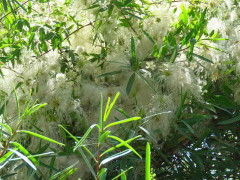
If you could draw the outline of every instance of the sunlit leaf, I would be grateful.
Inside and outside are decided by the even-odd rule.
[[[33,132],[25,130],[19,130],[16,132],[25,133],[26,133],[37,137],[50,142],[55,143],[60,145],[65,146],[64,144],[59,142],[47,137]]]

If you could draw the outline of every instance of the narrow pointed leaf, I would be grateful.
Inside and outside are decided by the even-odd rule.
[[[130,153],[132,150],[130,149],[126,149],[128,150],[125,150],[116,154],[113,155],[103,160],[100,164],[100,166],[105,164],[113,160],[123,156]]]
[[[79,140],[73,135],[65,128],[61,125],[59,125],[66,133],[67,131],[67,135],[68,133],[72,139],[73,138],[76,142],[79,142]]]
[[[18,132],[26,133],[37,137],[50,142],[55,143],[60,145],[65,146],[65,144],[61,143],[50,138],[44,136],[30,131],[24,130],[19,130]]]
[[[10,126],[6,125],[7,124],[0,123],[0,127],[1,126],[7,129],[8,130],[10,134],[12,134],[12,130]]]
[[[74,152],[79,146],[82,146],[82,144],[84,141],[88,136],[91,132],[93,128],[97,126],[98,127],[100,127],[96,124],[92,124],[94,125],[91,125],[87,131],[79,141],[74,148]]]
[[[32,156],[27,150],[28,149],[25,149],[22,145],[17,142],[9,142],[12,144],[17,148],[26,156],[27,156],[27,158],[31,160],[35,165],[35,166],[39,166],[39,162],[33,157]],[[29,157],[30,156],[32,157]]]
[[[108,109],[107,110],[105,118],[104,116],[104,120],[105,122],[108,118],[112,109],[114,106],[120,94],[119,92],[115,95],[114,99],[111,104],[110,104]]]
[[[100,135],[99,142],[103,142],[111,132],[112,131],[108,131],[104,132],[101,136]]]
[[[135,42],[133,37],[131,37],[131,57],[132,55],[130,63],[131,67],[134,67],[137,61],[136,55]]]
[[[107,170],[107,168],[102,168],[99,173],[100,180],[106,180]]]
[[[82,150],[80,146],[78,149],[82,156],[84,160],[91,172],[94,178],[96,178],[96,174],[88,159]]]
[[[128,82],[126,89],[126,92],[128,96],[130,92],[135,79],[135,73],[133,73],[129,79]]]
[[[218,124],[223,125],[231,124],[236,122],[239,121],[240,121],[240,115],[238,116],[237,116],[233,118],[219,122]]]
[[[71,173],[71,170],[76,170],[74,172],[77,170],[73,169],[74,165],[75,167],[77,163],[78,164],[79,161],[78,161],[72,165],[57,173],[49,178],[49,180],[53,180],[58,179],[59,180],[64,178],[60,178],[63,177],[63,176],[68,174],[68,176],[70,171]]]
[[[103,97],[101,93],[100,98],[100,103],[99,116],[99,126],[101,132],[103,129]]]
[[[113,126],[125,123],[133,121],[139,120],[142,118],[140,117],[133,117],[131,118],[130,118],[122,120],[108,124],[104,129],[106,129],[112,126]]]
[[[123,171],[118,175],[111,180],[116,180],[117,179],[124,174],[126,175],[126,172],[133,168],[134,167],[132,167],[128,168],[128,169]]]
[[[116,149],[117,148],[122,147],[120,146],[124,146],[126,147],[132,151],[138,156],[142,159],[141,154],[140,156],[137,152],[133,147],[128,144],[130,142],[142,136],[137,136],[126,141],[124,141],[121,139],[115,136],[108,136],[108,137],[113,139],[121,143],[117,145],[111,148],[110,148],[101,154],[101,157],[105,154]]]
[[[37,169],[33,163],[24,155],[16,150],[12,149],[9,149],[9,151],[11,151],[21,158],[23,160],[36,171]]]
[[[145,170],[145,179],[147,180],[151,180],[151,152],[150,145],[151,144],[147,143],[146,148],[146,158],[145,167],[146,165]]]
[[[212,63],[214,62],[202,56],[198,55],[194,53],[191,54],[196,57],[197,57],[202,60],[210,63]]]

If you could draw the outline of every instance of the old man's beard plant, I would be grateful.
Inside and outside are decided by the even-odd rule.
[[[99,95],[102,94],[104,98],[113,97],[118,92],[122,92],[117,105],[125,110],[114,111],[109,118],[113,122],[124,117],[138,116],[143,118],[133,125],[133,130],[127,133],[139,134],[152,143],[157,157],[164,160],[155,164],[159,176],[166,171],[166,178],[170,174],[175,175],[181,172],[190,176],[193,170],[188,170],[192,161],[197,161],[194,166],[200,167],[201,176],[205,177],[203,167],[209,168],[209,174],[214,174],[216,165],[204,165],[210,163],[198,160],[204,155],[194,154],[200,143],[205,148],[212,149],[207,144],[209,139],[220,136],[234,138],[233,142],[238,141],[238,135],[234,134],[232,130],[227,131],[236,120],[221,122],[238,116],[239,94],[239,42],[240,38],[239,9],[239,4],[236,0],[220,1],[170,1],[119,1],[112,0],[90,1],[44,1],[40,0],[35,2],[10,1],[1,3],[0,50],[0,70],[1,74],[0,85],[0,109],[6,109],[5,119],[1,118],[3,123],[13,127],[15,123],[10,120],[16,116],[15,100],[12,92],[15,88],[19,99],[19,106],[23,108],[28,100],[27,94],[31,93],[31,99],[49,104],[33,114],[21,124],[21,128],[35,132],[43,132],[45,136],[61,142],[67,143],[69,139],[58,125],[62,125],[69,132],[77,136],[83,135],[92,124],[96,124],[99,117]],[[61,151],[65,155],[73,155],[58,157],[50,157],[44,163],[58,170],[63,169],[75,163],[76,156],[79,160],[82,154],[72,154],[72,148],[61,149],[57,146],[51,145],[55,152]],[[19,136],[20,140],[33,152],[38,152],[42,142],[38,140]],[[169,162],[168,157],[176,164],[181,163],[183,167],[180,171],[174,170],[173,166],[164,164]],[[129,171],[136,175],[142,170],[137,169]],[[221,130],[217,133],[213,130],[214,125]],[[82,177],[88,171],[86,167],[82,172]],[[180,148],[192,149],[187,153]],[[83,161],[78,169],[86,166]],[[48,170],[49,174],[53,174],[53,170]],[[144,149],[140,142],[139,149]],[[192,155],[190,160],[184,160]],[[166,167],[161,169],[159,164]],[[225,172],[223,167],[220,172]],[[116,135],[122,135],[119,131]],[[20,174],[14,176],[20,178]],[[197,145],[193,145],[196,140]]]

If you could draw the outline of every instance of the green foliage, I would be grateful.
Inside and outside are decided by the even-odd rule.
[[[218,3],[212,2],[191,0],[183,2],[168,0],[164,1],[130,0],[98,0],[93,2],[83,1],[87,8],[79,9],[80,15],[67,12],[76,1],[66,0],[59,6],[49,4],[56,1],[42,0],[33,1],[12,0],[0,0],[0,74],[7,82],[8,76],[4,77],[4,69],[16,73],[20,81],[12,92],[0,91],[0,168],[6,174],[0,174],[1,179],[16,177],[25,168],[28,179],[66,179],[75,173],[78,169],[81,159],[69,166],[58,170],[56,161],[59,156],[67,156],[76,155],[82,158],[94,179],[131,179],[137,175],[137,179],[238,179],[240,170],[239,166],[240,162],[239,129],[240,118],[239,91],[239,56],[235,53],[227,52],[224,48],[223,44],[233,41],[227,31],[222,36],[218,30],[207,31],[207,25],[212,17],[218,16],[214,7]],[[27,81],[35,80],[34,77],[24,77],[13,69],[24,64],[28,64],[28,59],[35,59],[31,63],[38,61],[45,61],[44,56],[53,51],[58,57],[57,63],[61,66],[51,68],[57,68],[56,72],[67,77],[65,83],[72,92],[71,101],[78,99],[82,92],[78,93],[73,87],[81,91],[82,81],[90,80],[91,91],[100,90],[92,88],[98,85],[103,88],[124,86],[124,91],[129,101],[127,112],[115,107],[120,92],[114,96],[113,102],[109,96],[104,109],[102,96],[101,95],[99,119],[86,129],[88,122],[81,123],[82,127],[74,128],[75,123],[80,121],[75,112],[70,115],[63,115],[66,120],[60,126],[63,133],[64,144],[46,136],[44,131],[32,122],[28,124],[29,129],[22,129],[23,124],[47,104],[29,100],[25,101],[17,96],[17,89],[25,95]],[[162,15],[146,25],[145,20],[153,17],[152,7],[160,5],[168,2],[169,8],[176,7],[173,11],[173,15],[178,16],[165,33],[163,25],[159,25],[168,14]],[[86,44],[87,50],[77,51],[70,40],[75,38],[84,41],[84,34],[74,37],[78,32],[85,29],[93,32],[94,36],[90,37],[92,45]],[[146,103],[139,103],[143,95],[138,93],[143,87],[139,83],[145,83],[152,93],[151,110]],[[221,18],[230,19],[235,17],[239,18],[239,4],[237,0],[229,1],[235,12],[230,15],[223,12]],[[8,118],[7,113],[12,94],[14,94],[16,106],[15,117]],[[153,126],[167,127],[168,135],[163,136],[161,132],[148,130],[144,125],[149,123]],[[123,61],[113,60],[114,56],[109,56],[123,47],[127,55]],[[125,29],[129,30],[126,39],[121,38],[109,39],[108,36]],[[173,115],[166,118],[162,117],[162,112],[150,115],[161,108],[170,108]],[[48,19],[36,21],[33,17],[41,18],[46,7],[50,9]],[[28,147],[28,143],[39,138],[39,145],[35,151]],[[239,20],[228,23],[229,28],[236,28],[235,33],[239,33]],[[143,39],[151,51],[141,56],[141,51],[146,50],[140,46]],[[49,121],[55,121],[57,112],[53,106],[54,110],[48,113],[52,115]],[[38,81],[32,88],[31,96],[39,91]],[[97,78],[93,77],[94,71],[84,64],[96,66]],[[192,85],[201,80],[201,93]],[[117,77],[125,78],[124,84],[119,82],[110,82]],[[163,28],[154,33],[151,32],[155,24]],[[238,39],[232,44],[227,44],[233,48],[240,44]],[[112,117],[112,112],[115,108],[121,115]],[[90,22],[78,18],[85,13]],[[217,60],[213,58],[213,53],[222,53]],[[69,124],[67,118],[72,118],[77,122]],[[96,114],[94,105],[92,105],[91,110],[90,114]],[[48,78],[52,78],[57,75],[50,72]],[[61,105],[61,100],[54,102],[54,97],[51,102]],[[172,96],[166,102],[162,103],[164,98]],[[94,104],[91,100],[86,100],[86,104]],[[139,115],[133,118],[129,112]],[[116,58],[120,58],[126,55],[122,54]],[[169,120],[169,128],[165,123]],[[62,83],[58,88],[61,92]],[[162,37],[157,34],[164,33]],[[117,65],[111,70],[113,64]],[[55,21],[50,21],[53,16]],[[212,73],[212,69],[218,70]]]
[[[41,152],[37,154],[32,155],[23,145],[18,142],[14,141],[15,138],[20,132],[29,134],[45,140],[50,142],[59,144],[60,145],[65,145],[56,141],[41,135],[30,131],[23,130],[19,130],[19,127],[20,129],[22,123],[32,114],[37,111],[42,107],[47,105],[46,103],[42,104],[36,104],[36,102],[32,104],[30,99],[26,104],[22,114],[19,104],[19,102],[18,97],[15,90],[14,91],[17,109],[17,114],[18,114],[17,118],[16,127],[12,128],[6,124],[2,123],[0,123],[1,128],[0,131],[0,141],[3,146],[2,148],[1,146],[0,161],[0,169],[1,169],[5,167],[6,168],[11,169],[11,161],[22,160],[31,168],[33,169],[32,174],[36,174],[34,173],[39,169],[37,169],[40,165],[38,157],[46,155],[47,154],[41,154]],[[5,103],[3,115],[3,119],[5,119],[6,109],[6,103]],[[5,174],[4,177],[0,176],[2,178],[6,177]],[[15,173],[11,174],[15,176]],[[10,168],[8,166],[10,163]],[[20,158],[16,158],[16,156],[18,157]]]
[[[120,94],[118,92],[111,103],[111,100],[109,96],[104,112],[103,109],[103,100],[101,95],[100,105],[100,109],[99,122],[100,123],[91,125],[85,133],[79,140],[62,126],[63,130],[75,141],[75,146],[73,151],[79,151],[86,163],[92,174],[95,179],[103,179],[101,180],[107,179],[108,168],[103,168],[104,165],[108,164],[113,161],[115,161],[120,158],[132,152],[141,159],[141,155],[129,144],[133,141],[140,138],[142,136],[136,136],[132,138],[124,140],[116,136],[112,135],[114,131],[111,131],[110,127],[117,126],[131,122],[142,119],[139,117],[134,117],[106,124],[108,120],[110,114]],[[89,138],[90,134],[94,127],[96,127],[98,131],[98,136],[96,158],[89,148],[84,145],[84,141]],[[89,160],[82,149],[82,148],[93,158],[96,164],[91,165]],[[127,172],[122,169],[120,173],[117,177],[123,176]],[[127,147],[124,151],[122,147]],[[111,146],[108,148],[106,148],[106,145]],[[96,170],[93,168],[96,167]]]

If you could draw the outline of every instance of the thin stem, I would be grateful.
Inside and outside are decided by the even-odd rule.
[[[121,13],[128,24],[134,33],[138,36],[138,34],[134,28],[133,28],[131,24],[128,20],[124,13],[121,11]]]

